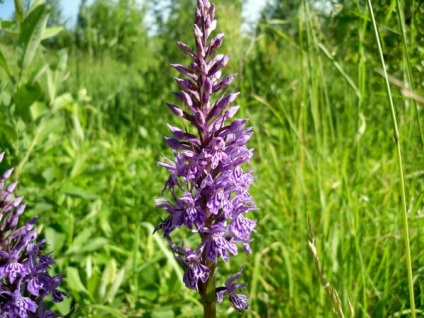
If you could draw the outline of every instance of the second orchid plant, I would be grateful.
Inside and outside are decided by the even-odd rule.
[[[215,17],[215,6],[207,0],[197,0],[194,29],[195,50],[191,50],[186,44],[178,42],[180,49],[193,60],[188,67],[178,64],[171,65],[184,77],[175,79],[181,90],[173,94],[184,104],[183,108],[173,104],[167,104],[173,113],[188,122],[188,126],[183,129],[168,125],[173,136],[165,140],[174,153],[174,159],[157,163],[168,170],[170,175],[164,189],[169,191],[171,199],[161,198],[156,200],[156,206],[166,211],[169,215],[154,229],[162,231],[177,258],[183,264],[185,269],[183,280],[186,286],[200,293],[204,306],[204,317],[216,317],[216,302],[221,302],[226,295],[232,306],[240,311],[248,308],[248,298],[236,290],[243,290],[246,284],[233,282],[241,276],[241,270],[227,279],[223,287],[216,287],[216,272],[219,258],[228,263],[230,254],[236,255],[240,244],[247,253],[252,253],[249,245],[256,223],[245,215],[255,209],[255,204],[248,192],[253,178],[250,172],[243,171],[242,165],[252,157],[252,150],[245,145],[252,135],[251,127],[245,127],[247,119],[232,119],[240,107],[232,105],[239,93],[222,93],[232,82],[236,75],[231,75],[221,78],[222,70],[228,63],[230,55],[216,54],[224,39],[223,33],[209,39],[217,24]],[[199,236],[199,245],[195,247],[180,246],[172,240],[171,234],[175,229],[184,227]]]

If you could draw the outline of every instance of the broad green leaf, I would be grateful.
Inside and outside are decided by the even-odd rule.
[[[46,27],[47,22],[50,12],[50,7],[46,3],[35,8],[25,19],[22,24],[20,35],[18,41],[18,66],[20,67],[21,71],[27,67],[32,61],[35,55],[37,49],[42,39],[43,33]]]
[[[4,90],[0,93],[0,105],[3,106],[8,107],[10,104],[12,99],[11,95],[8,91]]]
[[[94,302],[96,302],[96,300],[100,300],[97,292],[100,281],[100,276],[97,272],[87,279],[87,289],[89,293],[90,299]]]
[[[31,10],[44,3],[46,1],[44,0],[34,0],[32,5]]]
[[[87,294],[88,294],[88,292],[81,280],[78,269],[73,267],[67,267],[66,272],[66,277],[69,286],[72,286],[72,289],[78,292],[83,292]]]
[[[73,98],[71,94],[69,93],[65,93],[55,98],[52,108],[52,113],[54,113],[64,108],[73,103]]]
[[[16,130],[12,126],[5,123],[0,123],[0,136],[2,136],[6,138],[9,142],[15,141],[17,139],[17,135]],[[2,140],[4,139],[2,138],[1,138]]]
[[[93,234],[94,230],[93,228],[86,228],[80,232],[74,239],[72,243],[72,246],[67,250],[66,254],[70,254],[76,252],[78,252],[90,238],[91,235]]]
[[[53,182],[53,181],[55,178],[55,167],[51,166],[50,166],[44,170],[41,174],[44,180],[47,184]]]
[[[72,297],[65,297],[63,301],[58,303],[55,303],[55,307],[57,308],[60,313],[60,317],[65,317],[65,315],[69,314],[73,306],[73,302],[75,302],[75,299],[72,299]],[[66,317],[68,317],[67,315]]]
[[[146,261],[140,268],[140,273],[139,275],[140,279],[143,283],[143,285],[154,284],[158,278],[157,267],[155,262],[148,262]]]
[[[157,284],[148,284],[150,285],[143,286],[138,290],[138,294],[139,294],[141,298],[143,298],[149,301],[153,301],[157,299],[158,297],[159,292],[158,289]]]
[[[58,133],[62,132],[65,127],[65,123],[64,119],[59,117],[60,118],[51,118],[43,122],[43,124],[38,127],[39,131],[39,135],[38,140],[40,144],[43,143],[46,138],[51,134]]]
[[[152,313],[152,318],[174,318],[175,316],[174,311],[170,309],[161,308],[154,310]]]
[[[44,102],[36,101],[30,107],[30,112],[32,120],[34,121],[36,120],[45,114],[46,110],[46,106]]]
[[[93,200],[97,198],[97,195],[94,193],[83,189],[73,185],[68,185],[70,186],[66,186],[63,190],[63,192],[71,196],[79,197],[85,199]]]
[[[92,305],[91,308],[96,309],[97,309],[104,312],[105,313],[111,314],[113,316],[119,318],[127,318],[128,316],[121,313],[119,310],[115,309],[102,305]]]
[[[101,300],[105,297],[106,293],[107,286],[113,282],[116,278],[117,269],[117,265],[115,260],[113,257],[107,264],[104,270],[103,271],[102,277],[98,292]]]
[[[48,64],[44,64],[31,74],[31,75],[28,80],[28,82],[33,83],[34,83],[45,73],[48,68]]]
[[[125,272],[126,274],[125,268],[122,268],[118,273],[116,276],[116,278],[113,282],[112,286],[110,288],[106,297],[107,301],[110,303],[112,303],[119,289],[122,284],[125,277]]]
[[[28,83],[18,87],[15,98],[16,108],[16,114],[20,117],[26,122],[30,122],[31,118],[30,107],[34,102],[42,100],[43,94],[42,88],[39,83],[32,84]]]
[[[57,232],[56,230],[50,227],[49,227],[43,231],[48,243],[48,248],[54,251],[54,254],[58,255],[65,242],[65,234]]]
[[[5,70],[9,77],[12,77],[10,72],[8,64],[4,56],[0,50],[0,66]]]
[[[38,212],[36,213],[41,213],[45,212],[50,213],[55,209],[55,206],[51,204],[44,202],[37,202],[39,203],[35,203],[34,206],[33,210],[36,211]]]
[[[106,238],[100,237],[90,238],[87,234],[91,235],[91,231],[87,232],[83,231],[80,235],[78,235],[72,244],[71,248],[65,253],[67,254],[71,254],[73,253],[81,255],[84,253],[87,253],[102,249],[105,245],[109,243],[109,242]]]
[[[43,33],[41,39],[41,40],[45,40],[45,39],[53,37],[60,33],[60,32],[64,30],[64,28],[62,27],[53,27],[51,28],[46,28]]]
[[[110,242],[105,238],[101,237],[95,237],[97,238],[92,238],[81,247],[78,252],[81,253],[91,252],[102,248],[107,244]]]

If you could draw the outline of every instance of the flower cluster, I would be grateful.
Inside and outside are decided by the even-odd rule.
[[[7,185],[5,183],[14,169],[10,168],[0,178],[0,318],[24,318],[29,317],[46,318],[57,317],[54,313],[46,309],[43,300],[47,295],[52,294],[53,301],[60,302],[66,294],[58,289],[62,276],[50,276],[47,271],[55,261],[50,255],[42,254],[42,248],[45,244],[45,240],[37,241],[37,231],[34,227],[36,216],[23,226],[19,227],[19,218],[24,212],[27,204],[22,204],[23,197],[14,197],[13,192],[17,185],[16,181]],[[5,153],[0,153],[0,163],[3,159]]]
[[[221,94],[231,83],[236,75],[230,75],[222,78],[222,70],[228,63],[230,56],[216,53],[225,38],[222,33],[209,40],[211,34],[217,26],[217,22],[214,18],[216,7],[207,0],[198,0],[195,14],[194,35],[196,50],[192,50],[185,44],[178,41],[178,47],[193,60],[188,67],[178,64],[171,64],[185,78],[174,78],[181,90],[173,94],[184,104],[183,108],[173,104],[166,104],[174,114],[188,122],[190,128],[182,129],[168,125],[173,137],[165,138],[174,155],[174,159],[157,163],[168,170],[170,175],[163,190],[169,190],[171,200],[163,198],[157,199],[156,206],[166,211],[169,215],[157,226],[155,231],[161,230],[179,259],[183,261],[186,267],[183,279],[187,287],[200,292],[205,300],[208,281],[213,275],[219,258],[229,263],[229,254],[237,255],[239,243],[247,253],[252,253],[249,245],[256,222],[246,217],[247,213],[255,209],[255,204],[248,191],[253,178],[250,172],[243,171],[242,164],[250,159],[253,153],[246,145],[252,134],[251,127],[245,127],[247,119],[232,119],[240,107],[232,105],[239,93]],[[233,306],[238,310],[247,309],[247,297],[233,293],[235,289],[244,287],[244,284],[230,284],[234,279],[240,277],[239,273],[234,275],[227,281],[226,287],[217,287],[215,297],[221,303],[224,294],[228,295]],[[174,229],[183,227],[200,234],[201,242],[196,250],[179,247],[173,243],[170,234]]]

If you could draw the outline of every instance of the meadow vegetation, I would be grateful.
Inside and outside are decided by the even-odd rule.
[[[333,309],[319,278],[308,243],[308,218],[309,214],[321,266],[331,284],[338,292],[345,315],[350,316],[349,301],[357,317],[408,317],[411,307],[407,270],[401,184],[395,141],[401,145],[416,313],[420,314],[424,305],[424,102],[424,6],[421,1],[375,1],[373,5],[386,66],[389,74],[399,137],[394,139],[393,122],[369,9],[365,1],[337,1],[329,9],[313,1],[280,0],[265,8],[258,24],[250,31],[240,31],[242,1],[215,0],[219,24],[226,36],[222,52],[233,54],[227,73],[238,73],[233,89],[241,92],[238,101],[242,117],[249,118],[254,134],[249,144],[255,151],[251,164],[255,177],[251,192],[259,209],[254,213],[258,223],[252,244],[253,255],[240,255],[218,273],[226,277],[245,264],[244,281],[248,282],[249,309],[241,317],[332,317]],[[166,18],[151,0],[141,9],[131,0],[110,1],[97,0],[90,6],[82,2],[78,23],[73,29],[60,29],[48,23],[49,37],[43,40],[32,58],[19,51],[29,41],[19,30],[34,9],[47,18],[49,7],[34,8],[13,20],[0,22],[0,151],[7,152],[0,171],[16,166],[14,177],[19,180],[18,194],[25,196],[28,206],[25,218],[39,216],[38,225],[57,261],[53,271],[64,274],[63,287],[71,296],[54,308],[64,316],[79,317],[201,317],[203,310],[197,295],[186,290],[182,281],[182,272],[160,234],[151,235],[164,213],[154,208],[154,198],[159,197],[167,176],[166,171],[157,167],[156,162],[171,154],[162,138],[169,135],[166,123],[182,126],[167,109],[165,102],[175,102],[172,92],[178,89],[172,78],[177,74],[168,64],[188,62],[176,45],[177,39],[191,44],[192,15],[193,0],[171,1]],[[238,312],[218,306],[218,317],[239,317]],[[26,24],[35,28],[34,19]]]

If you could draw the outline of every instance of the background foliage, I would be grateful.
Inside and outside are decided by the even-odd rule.
[[[96,0],[90,5],[82,0],[77,25],[71,29],[60,27],[62,20],[57,1],[26,3],[9,21],[0,21],[0,149],[8,153],[0,171],[15,165],[14,177],[20,181],[19,191],[29,204],[27,219],[38,213],[40,232],[46,237],[57,260],[54,270],[65,274],[63,288],[71,294],[69,300],[56,308],[62,314],[78,317],[200,317],[202,308],[198,298],[183,287],[180,270],[161,237],[151,232],[163,215],[153,207],[153,200],[160,195],[167,174],[155,166],[162,155],[170,155],[163,140],[168,122],[178,125],[166,109],[165,102],[173,100],[171,92],[177,89],[172,79],[176,75],[168,64],[188,62],[175,44],[178,39],[192,44],[191,36],[193,0],[145,1],[143,8],[133,0]],[[256,176],[252,194],[260,210],[255,213],[258,225],[251,256],[239,255],[231,264],[219,267],[223,277],[246,263],[244,278],[247,282],[251,308],[242,317],[310,317],[331,316],[332,312],[307,247],[307,214],[311,216],[321,262],[329,280],[338,291],[344,308],[351,302],[358,317],[408,316],[409,303],[400,206],[399,181],[391,120],[368,10],[364,1],[310,1],[280,0],[268,3],[251,32],[241,31],[243,1],[216,0],[218,25],[226,34],[223,52],[231,52],[233,56],[227,73],[239,73],[233,90],[241,90],[241,115],[249,117],[255,133],[250,145],[256,152],[251,164]],[[420,311],[424,303],[423,221],[424,205],[423,107],[424,81],[424,3],[410,0],[402,3],[400,11],[395,1],[374,1],[386,63],[390,74],[404,154],[416,304]],[[237,313],[221,305],[219,315],[239,317]]]

